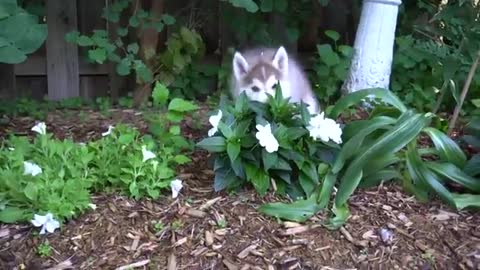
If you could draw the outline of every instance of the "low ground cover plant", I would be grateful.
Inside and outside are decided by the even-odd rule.
[[[276,94],[264,104],[249,100],[243,95],[235,103],[223,98],[219,110],[210,117],[211,128],[207,137],[196,144],[214,154],[215,190],[232,189],[251,184],[260,195],[265,195],[269,190],[294,200],[290,203],[272,203],[261,206],[258,210],[273,217],[296,221],[304,221],[323,209],[330,207],[334,216],[324,225],[330,228],[337,228],[346,222],[349,215],[348,200],[357,188],[377,185],[383,181],[399,180],[407,191],[424,201],[437,196],[454,208],[461,209],[471,206],[480,206],[480,181],[465,173],[466,156],[455,142],[442,132],[430,125],[435,115],[428,113],[418,113],[408,108],[390,91],[383,89],[366,89],[344,96],[327,112],[316,115],[309,115],[304,104],[292,104],[282,97],[278,88]],[[376,105],[367,119],[351,121],[341,125],[335,122],[343,113],[364,101],[369,96]],[[418,147],[417,142],[418,136],[427,134],[433,142],[433,147]],[[462,193],[453,192],[448,188],[452,181],[463,188]]]
[[[151,133],[143,135],[135,128],[121,124],[109,127],[99,140],[82,143],[75,142],[69,139],[59,140],[53,137],[44,122],[40,122],[30,129],[36,134],[33,139],[13,135],[3,141],[0,146],[0,210],[0,222],[10,223],[31,221],[35,226],[42,227],[41,233],[52,232],[66,221],[96,206],[91,201],[92,192],[119,192],[135,199],[146,197],[158,199],[162,191],[170,188],[175,198],[182,186],[180,179],[176,179],[176,166],[189,163],[188,152],[191,148],[191,143],[181,136],[181,129],[179,124],[184,118],[186,114],[197,109],[197,105],[181,99],[172,99],[166,107],[169,91],[163,85],[157,84],[155,93],[162,97],[154,96],[156,103],[163,111],[149,112],[159,117],[150,119]]]

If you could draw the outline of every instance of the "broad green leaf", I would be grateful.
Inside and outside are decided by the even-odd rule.
[[[401,116],[398,123],[374,142],[373,144],[366,148],[357,155],[347,168],[341,180],[335,202],[337,205],[341,205],[345,204],[350,196],[356,189],[363,175],[363,170],[369,168],[363,168],[368,161],[383,156],[387,156],[400,150],[411,141],[415,139],[424,127],[428,124],[430,119],[421,114],[417,114],[403,121]],[[404,115],[409,115],[408,110]]]
[[[230,187],[237,181],[240,179],[236,177],[232,170],[225,169],[221,169],[217,171],[216,171],[215,175],[214,184],[214,188],[215,192],[217,192]]]
[[[175,24],[176,21],[174,17],[168,14],[163,14],[162,17],[162,21],[167,25],[171,25]]]
[[[178,164],[182,164],[181,165],[191,162],[191,159],[184,155],[177,155],[174,157],[174,161]]]
[[[324,45],[317,45],[317,50],[319,55],[322,60],[327,66],[332,67],[337,65],[340,63],[340,59],[337,53],[332,49],[331,45],[327,44],[322,44]]]
[[[223,137],[215,136],[216,137],[212,137],[206,138],[201,141],[197,143],[197,146],[210,152],[225,152],[226,150],[226,143],[224,138]]]
[[[308,199],[304,200],[298,200],[290,204],[278,202],[265,204],[258,208],[258,211],[269,216],[291,221],[299,222],[303,222],[307,220],[318,212],[321,208],[316,202],[316,196],[314,195]]]
[[[340,114],[345,111],[350,107],[357,104],[361,103],[361,101],[369,96],[380,99],[384,102],[396,107],[399,111],[403,112],[407,111],[407,109],[400,99],[390,91],[388,89],[376,88],[372,88],[370,89],[365,89],[356,91],[347,95],[346,95],[336,102],[335,106],[332,109],[329,114],[329,118],[337,119]]]
[[[457,144],[449,137],[437,129],[430,127],[424,129],[424,132],[428,134],[432,140],[440,156],[444,161],[448,161],[461,168],[463,168],[466,162],[466,156]]]
[[[275,2],[274,3],[275,9],[276,11],[281,13],[286,11],[288,6],[288,1],[286,0],[271,0]]]
[[[187,101],[183,99],[179,98],[175,98],[169,103],[168,110],[171,110],[179,112],[188,112],[197,110],[199,107],[195,104],[193,102]]]
[[[332,169],[332,173],[336,174],[342,169],[344,165],[347,160],[355,155],[358,151],[362,145],[365,138],[367,136],[378,129],[395,123],[396,121],[395,119],[386,117],[378,117],[361,124],[365,124],[363,128],[355,130],[356,135],[349,139],[343,146],[336,160]]]
[[[384,170],[377,171],[368,175],[363,178],[359,185],[360,188],[367,188],[377,186],[383,181],[389,181],[395,179],[399,179],[399,180],[403,179],[403,177],[397,170],[393,169],[382,169]]]
[[[89,58],[93,60],[99,64],[103,64],[104,62],[107,58],[107,53],[105,49],[103,48],[95,48],[97,49],[89,50],[88,53]]]
[[[243,8],[249,12],[252,13],[256,13],[259,9],[258,5],[252,0],[228,0],[234,7]]]
[[[425,162],[426,166],[433,171],[438,174],[448,179],[464,186],[472,191],[476,192],[480,192],[480,179],[473,178],[454,165],[450,163],[442,162]]]
[[[266,13],[267,12],[272,12],[273,10],[273,1],[275,0],[261,0],[260,5],[260,9],[261,11]]]
[[[347,204],[345,204],[341,206],[334,205],[332,209],[333,214],[334,212],[334,217],[333,217],[329,219],[327,224],[325,224],[325,227],[330,230],[336,230],[343,226],[346,222],[349,216],[350,216],[350,212]]]
[[[0,222],[7,223],[14,223],[22,219],[24,219],[23,218],[25,214],[25,210],[15,207],[7,207],[1,211],[0,212]]]
[[[241,148],[239,144],[231,142],[230,141],[227,145],[227,153],[232,163],[233,162],[238,158],[238,157],[240,153]]]
[[[275,167],[276,164],[279,164],[279,159],[277,153],[269,153],[264,149],[262,149],[262,158],[265,172],[274,167]],[[278,169],[277,167],[276,169]]]
[[[409,150],[406,155],[407,167],[411,177],[414,181],[414,185],[420,188],[419,184],[423,184],[428,186],[432,190],[436,192],[439,197],[452,206],[455,206],[455,203],[452,194],[443,186],[441,182],[432,171],[428,169],[426,165],[421,159],[417,152],[413,147],[413,142]]]
[[[480,207],[480,195],[476,194],[464,194],[452,193],[453,198],[455,202],[456,208],[459,210],[461,210],[468,207]]]
[[[120,62],[116,67],[116,71],[119,75],[124,76],[129,75],[131,70],[131,65],[132,63],[130,59],[126,58],[125,58],[120,61]]]
[[[308,197],[311,195],[315,188],[315,184],[306,173],[302,172],[300,172],[299,177],[299,182],[303,190]]]
[[[158,106],[162,106],[165,105],[168,99],[169,95],[169,91],[167,87],[163,84],[161,82],[157,81],[155,84],[155,86],[152,92],[152,96],[154,104]]]
[[[480,173],[480,154],[476,154],[469,160],[468,161],[464,168],[464,172],[469,175],[472,176],[478,176]]]
[[[137,54],[139,50],[139,46],[138,43],[134,42],[136,43],[132,43],[127,46],[127,50],[128,52],[133,54]]]
[[[253,185],[258,193],[262,196],[265,195],[270,185],[270,178],[268,174],[256,166],[248,163],[246,164],[245,165],[245,170],[247,178]]]
[[[30,182],[25,186],[24,193],[25,195],[29,200],[34,201],[37,199],[38,189],[38,188],[37,184]]]
[[[334,185],[337,180],[337,176],[335,174],[329,173],[325,176],[319,196],[317,200],[320,208],[325,208],[328,206]]]
[[[175,135],[180,135],[181,131],[181,130],[180,126],[176,125],[174,125],[169,128],[169,133]]]
[[[332,39],[335,43],[336,42],[340,39],[340,34],[338,32],[331,30],[327,30],[326,32],[325,30],[325,35]]]
[[[84,35],[80,35],[77,39],[77,43],[78,45],[83,47],[88,46],[93,46],[94,44],[93,40],[89,37]]]

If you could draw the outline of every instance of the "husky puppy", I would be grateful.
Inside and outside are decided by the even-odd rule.
[[[264,103],[267,101],[267,95],[274,96],[276,84],[280,83],[282,93],[285,98],[290,96],[290,102],[295,103],[299,103],[302,101],[308,105],[308,109],[311,114],[318,114],[320,109],[318,102],[312,90],[309,80],[302,70],[301,66],[292,58],[288,56],[287,52],[283,46],[277,49],[267,48],[259,48],[251,49],[241,53],[237,51],[234,55],[233,60],[233,72],[231,80],[231,88],[232,94],[235,98],[244,91],[246,95],[249,99]]]

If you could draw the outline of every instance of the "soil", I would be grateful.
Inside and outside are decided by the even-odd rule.
[[[480,213],[472,211],[454,211],[438,201],[421,203],[402,191],[399,185],[391,184],[369,189],[359,189],[350,200],[351,217],[341,230],[331,231],[319,225],[328,218],[328,213],[320,213],[304,224],[282,223],[258,213],[255,209],[266,202],[279,200],[270,194],[261,199],[250,187],[231,195],[213,190],[213,171],[208,162],[208,152],[198,151],[192,156],[193,162],[188,166],[179,168],[179,178],[185,182],[179,198],[173,199],[166,191],[158,201],[145,199],[137,201],[115,194],[95,194],[93,200],[97,208],[69,222],[54,233],[43,236],[35,235],[38,229],[28,224],[16,225],[0,225],[0,269],[326,269],[480,269]],[[135,125],[144,133],[148,128],[141,115],[132,110],[111,110],[111,116],[105,116],[99,112],[84,110],[80,118],[80,111],[61,111],[51,112],[46,121],[48,130],[58,138],[70,137],[77,141],[85,141],[95,139],[111,125],[121,122]],[[30,130],[36,120],[26,117],[8,119],[8,124],[0,125],[0,138],[10,134],[33,135]],[[203,117],[187,120],[182,130],[186,136],[195,140],[202,138],[208,129],[208,122],[203,112]],[[38,245],[47,241],[53,250],[50,256],[42,257],[37,252]],[[200,129],[193,128],[198,121],[204,124]]]

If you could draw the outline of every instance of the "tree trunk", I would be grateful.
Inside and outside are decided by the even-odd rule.
[[[156,29],[152,28],[148,28],[144,29],[139,28],[138,36],[140,44],[140,57],[147,67],[153,72],[154,62],[154,57],[157,53],[157,49],[160,38],[159,39],[159,34]],[[137,80],[137,86],[134,92],[134,105],[138,107],[145,103],[148,99],[151,93],[151,83],[140,83],[139,84]],[[149,3],[143,3],[143,6],[141,0],[137,0],[135,10],[148,5],[150,7],[150,11],[154,16],[159,17],[164,13],[164,0],[157,0],[143,1]]]

